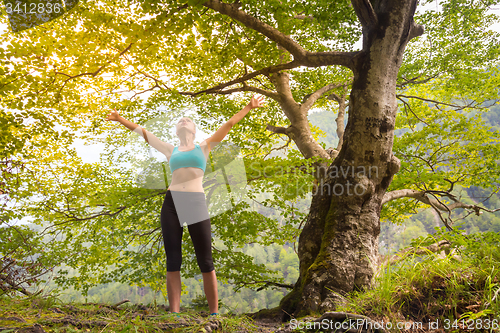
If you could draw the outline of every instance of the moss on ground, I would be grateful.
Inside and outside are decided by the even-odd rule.
[[[191,310],[185,310],[178,316],[170,313],[163,307],[124,304],[117,307],[111,305],[90,303],[86,304],[64,304],[48,297],[36,297],[8,298],[4,296],[0,300],[0,331],[11,329],[14,332],[23,329],[27,332],[54,332],[58,333],[81,332],[97,332],[101,333],[110,332],[122,333],[137,332],[209,332],[213,331],[222,332],[262,332],[258,325],[249,317],[245,315],[220,315],[216,318],[209,317],[208,313]]]

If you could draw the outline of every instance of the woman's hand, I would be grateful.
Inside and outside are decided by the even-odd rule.
[[[251,109],[256,108],[263,107],[263,100],[264,100],[263,96],[258,96],[260,97],[255,98],[255,94],[254,96],[252,96],[251,100],[248,105],[249,105]]]
[[[115,108],[114,111],[109,111],[111,112],[107,115],[107,119],[105,120],[112,121],[119,121],[119,117],[120,117],[119,113],[118,113]]]

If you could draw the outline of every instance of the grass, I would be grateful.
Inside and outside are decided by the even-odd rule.
[[[46,332],[68,333],[73,332],[97,332],[101,333],[108,332],[124,333],[135,332],[202,332],[217,327],[219,332],[252,332],[257,331],[257,327],[249,317],[242,315],[238,316],[234,315],[220,316],[216,319],[208,317],[208,313],[196,311],[191,309],[185,309],[178,317],[165,311],[162,307],[123,304],[116,308],[104,304],[84,303],[63,304],[53,297],[48,297],[0,298],[0,330],[10,328],[14,330],[32,326],[36,324],[41,325]]]
[[[391,322],[394,328],[398,322],[410,322],[426,324],[437,321],[441,323],[439,328],[443,328],[444,323],[449,323],[448,332],[468,331],[500,331],[500,236],[488,234],[469,236],[448,234],[449,239],[456,252],[451,251],[445,256],[434,253],[429,253],[423,256],[409,257],[395,265],[383,267],[383,272],[374,280],[374,289],[364,292],[354,292],[350,294],[349,302],[336,310],[365,315],[378,321]],[[419,238],[413,244],[415,248],[422,247],[428,243]],[[478,323],[490,323],[488,330]]]

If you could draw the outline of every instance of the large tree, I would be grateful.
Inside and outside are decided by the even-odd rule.
[[[271,100],[266,112],[250,115],[233,129],[231,138],[244,151],[249,183],[255,187],[250,196],[278,187],[268,204],[284,209],[285,225],[281,230],[274,221],[247,209],[244,203],[215,219],[215,232],[226,245],[214,252],[221,278],[242,284],[259,281],[256,286],[267,284],[259,275],[267,272],[235,249],[249,241],[267,243],[291,240],[300,232],[298,247],[301,273],[290,294],[283,299],[279,308],[296,315],[334,309],[348,291],[369,288],[379,262],[378,241],[381,217],[409,212],[408,198],[446,213],[457,207],[479,212],[485,208],[465,204],[453,195],[454,184],[494,187],[498,185],[498,148],[493,133],[483,128],[479,117],[470,116],[497,99],[498,35],[485,28],[497,19],[486,11],[493,2],[447,1],[439,11],[423,12],[415,23],[417,0],[347,1],[316,1],[314,5],[296,1],[238,1],[231,3],[214,1],[135,1],[85,2],[60,19],[15,35],[4,32],[5,59],[17,59],[4,67],[3,106],[19,109],[48,108],[73,128],[88,126],[87,136],[114,133],[107,140],[114,145],[128,145],[126,132],[115,133],[103,124],[104,113],[115,105],[123,114],[141,124],[162,114],[160,107],[175,109],[189,105],[197,109],[201,126],[210,132],[237,110],[243,92],[264,94]],[[75,251],[66,264],[80,268],[81,277],[65,281],[78,286],[118,279],[139,283],[145,281],[160,288],[162,268],[160,263],[158,214],[163,192],[140,189],[131,181],[131,171],[111,169],[118,156],[111,148],[107,167],[80,164],[75,156],[49,153],[32,165],[39,172],[31,189],[46,198],[40,202],[26,204],[32,214],[53,222],[57,230],[67,235],[61,244]],[[306,116],[312,107],[332,108],[337,114],[338,147],[324,147],[318,143],[316,129],[311,127]],[[300,184],[290,187],[290,179],[317,186],[301,231],[295,210],[287,201],[306,195]],[[263,131],[285,136],[298,150],[290,149],[286,158],[266,158],[277,140]],[[58,157],[62,161],[51,175],[44,168]],[[398,140],[393,136],[396,126],[406,132]],[[195,262],[189,262],[187,276],[195,273]],[[363,40],[361,50],[352,50],[359,37]],[[170,122],[180,113],[171,111],[165,119]],[[303,165],[311,166],[314,172],[304,171]],[[93,272],[102,272],[96,279],[91,278]],[[146,260],[155,265],[139,265]],[[442,214],[443,222],[451,224]],[[284,187],[293,191],[278,191]]]

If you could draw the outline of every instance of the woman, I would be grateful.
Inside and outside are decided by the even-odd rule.
[[[252,96],[251,102],[224,124],[209,138],[203,141],[200,145],[194,144],[196,126],[189,117],[182,117],[176,125],[176,133],[180,140],[179,148],[169,143],[163,142],[146,130],[120,116],[116,110],[110,112],[107,117],[107,121],[118,121],[129,129],[143,136],[148,143],[167,157],[172,171],[172,181],[167,191],[161,213],[161,224],[165,250],[167,258],[167,291],[171,313],[179,313],[180,309],[181,286],[180,271],[182,256],[181,247],[183,227],[182,223],[187,222],[190,235],[194,246],[198,264],[202,273],[204,288],[211,315],[218,315],[218,300],[217,281],[212,259],[211,246],[211,228],[202,181],[207,158],[211,148],[223,140],[233,126],[237,123],[253,108],[262,107],[263,97]]]

